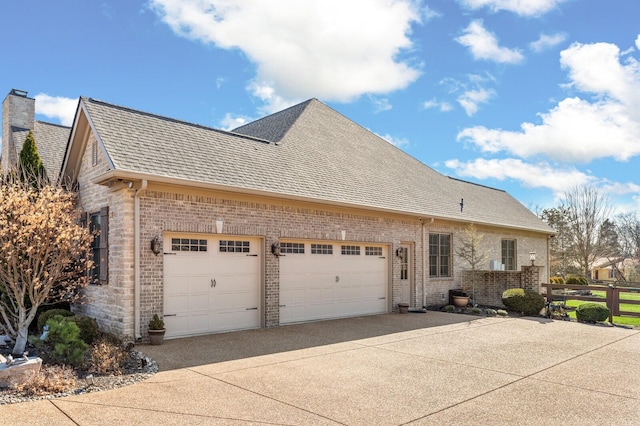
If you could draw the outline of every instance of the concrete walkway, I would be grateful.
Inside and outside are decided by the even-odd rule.
[[[392,314],[330,321],[166,341],[163,346],[142,346],[138,348],[158,361],[162,371],[145,382],[110,391],[0,407],[0,424],[95,425],[113,424],[200,425],[248,425],[392,425],[505,424],[534,425],[581,424],[640,425],[640,331],[530,318],[477,318],[461,315],[430,312],[404,315]]]

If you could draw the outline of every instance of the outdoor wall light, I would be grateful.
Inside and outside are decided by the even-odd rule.
[[[151,241],[151,242],[150,246],[153,253],[157,256],[160,254],[161,250],[161,243],[160,239],[156,236]]]
[[[280,242],[274,242],[271,246],[271,251],[273,255],[277,257],[281,256]]]
[[[536,259],[536,253],[534,250],[529,253],[529,257],[531,262],[531,264],[533,267]]]
[[[403,248],[398,248],[396,251],[396,256],[401,259],[405,258],[404,257],[404,252]]]

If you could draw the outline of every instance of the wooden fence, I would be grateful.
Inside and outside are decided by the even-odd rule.
[[[620,299],[620,293],[640,293],[640,288],[591,285],[587,286],[582,285],[554,284],[545,283],[541,286],[546,289],[546,299],[548,303],[554,300],[577,300],[603,303],[603,298],[590,295],[584,295],[579,293],[567,292],[567,290],[587,291],[601,291],[606,293],[605,301],[610,311],[609,322],[613,323],[613,316],[623,316],[640,317],[640,312],[636,312],[624,311],[620,309],[620,303],[636,305],[640,305],[640,300]],[[560,294],[552,292],[559,289],[564,291]]]

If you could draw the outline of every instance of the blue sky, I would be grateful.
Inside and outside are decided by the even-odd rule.
[[[84,96],[226,130],[310,98],[317,98],[443,174],[506,190],[529,208],[554,206],[563,191],[580,184],[593,184],[609,195],[619,210],[640,210],[640,28],[640,2],[632,0],[329,0],[315,2],[296,0],[189,0],[47,1],[24,0],[0,2],[1,47],[0,96],[14,88],[28,91],[35,99],[38,119],[70,125],[79,96]]]

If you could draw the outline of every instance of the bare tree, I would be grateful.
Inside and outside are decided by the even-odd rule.
[[[47,185],[35,189],[30,183],[15,179],[4,182],[0,185],[0,260],[0,324],[10,336],[15,337],[14,354],[22,355],[26,346],[28,327],[35,318],[39,306],[60,301],[76,302],[81,296],[80,289],[86,286],[88,278],[86,272],[93,262],[89,259],[92,236],[87,229],[78,224],[78,212],[75,205],[76,195],[60,188]]]
[[[637,278],[637,267],[640,262],[640,219],[636,212],[620,213],[616,218],[616,223],[620,254],[623,265],[625,260],[630,259],[634,260],[634,267],[629,270],[624,268],[620,271],[625,279],[635,281]]]
[[[477,228],[474,223],[470,223],[464,230],[464,235],[461,239],[462,245],[455,250],[456,254],[470,265],[472,273],[472,292],[474,300],[474,306],[476,305],[475,301],[477,298],[475,292],[475,272],[481,264],[487,260],[486,253],[482,252],[480,246],[484,237],[484,235],[478,232]]]
[[[589,277],[589,272],[597,259],[607,257],[612,251],[604,228],[613,211],[611,204],[606,196],[593,186],[587,185],[582,185],[566,191],[562,201],[562,207],[568,210],[569,228],[571,233],[573,258],[580,268],[585,277]]]
[[[573,259],[573,239],[569,224],[569,210],[563,207],[555,207],[542,210],[544,211],[538,216],[557,232],[550,241],[550,270],[552,274],[564,277],[570,272]]]

